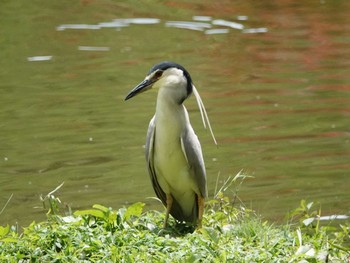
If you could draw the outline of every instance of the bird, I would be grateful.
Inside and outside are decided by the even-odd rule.
[[[191,94],[195,95],[201,114],[204,127],[206,127],[205,119],[206,120],[215,144],[217,144],[203,103],[188,71],[182,66],[174,62],[165,61],[157,64],[152,67],[145,78],[129,92],[125,98],[125,101],[152,88],[158,89],[157,99],[155,113],[149,124],[146,139],[145,150],[145,154],[148,170],[154,191],[163,204],[166,208],[166,212],[163,227],[164,229],[168,225],[169,213],[178,222],[182,222],[196,227],[201,229],[205,202],[207,195],[206,171],[200,142],[191,125],[188,113],[183,103]]]

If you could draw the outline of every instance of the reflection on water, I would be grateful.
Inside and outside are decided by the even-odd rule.
[[[221,34],[230,32],[227,28],[212,28],[213,26],[222,27],[228,27],[234,29],[241,30],[245,33],[264,33],[268,32],[268,28],[255,28],[245,29],[243,24],[231,21],[220,19],[213,19],[209,16],[194,16],[191,18],[195,21],[166,21],[165,24],[166,27],[173,27],[183,29],[189,29],[194,30],[201,31],[205,30],[205,34]],[[146,25],[157,24],[161,22],[161,20],[157,18],[127,18],[123,19],[115,19],[110,22],[101,22],[95,25],[89,24],[63,24],[56,27],[56,31],[62,31],[68,29],[91,29],[93,30],[105,28],[114,28],[119,29],[133,25],[131,24],[140,25]],[[248,20],[248,16],[237,16],[236,19],[242,21]]]
[[[211,25],[208,23],[198,22],[180,21],[167,21],[165,25],[168,27],[174,27],[182,29],[188,29],[202,31],[207,28],[211,28]]]
[[[251,28],[249,29],[245,29],[241,32],[246,33],[250,33],[250,34],[254,33],[252,34],[257,33],[264,33],[268,32],[268,29],[266,28]]]
[[[112,159],[108,157],[91,157],[91,158],[79,160],[75,160],[59,161],[49,164],[47,167],[43,168],[38,168],[24,169],[14,170],[14,173],[25,173],[34,172],[43,173],[54,170],[67,167],[70,166],[79,166],[95,164],[101,164],[110,161],[112,161]]]
[[[114,19],[113,21],[109,22],[103,22],[96,24],[98,25],[86,24],[63,24],[56,27],[57,32],[58,31],[62,31],[68,29],[91,29],[93,30],[105,28],[121,28],[130,26],[132,24],[141,24],[145,25],[152,24],[156,24],[160,22],[160,20],[156,18],[127,18],[125,19]]]
[[[30,61],[46,61],[51,60],[53,56],[31,56],[33,57],[28,57],[27,60]]]
[[[242,24],[230,21],[219,19],[215,19],[217,20],[213,20],[212,23],[213,25],[229,27],[234,29],[238,29],[240,30],[244,28],[244,26]]]
[[[208,29],[210,30],[206,30],[205,33],[206,34],[210,35],[211,34],[224,34],[229,33],[229,29]]]
[[[173,60],[183,65],[189,70],[206,106],[219,146],[213,146],[209,132],[202,128],[199,111],[193,98],[186,101],[192,123],[201,141],[207,168],[209,195],[213,197],[218,174],[220,183],[241,170],[254,177],[245,180],[237,193],[244,203],[270,219],[281,219],[290,210],[298,206],[301,198],[321,202],[324,217],[336,214],[349,215],[350,159],[350,75],[349,58],[350,50],[348,33],[350,1],[336,1],[291,3],[287,0],[265,3],[231,1],[224,4],[205,1],[201,4],[176,2],[153,5],[140,2],[137,6],[125,3],[112,3],[101,0],[97,2],[83,1],[70,2],[68,6],[62,2],[21,2],[22,8],[17,8],[16,1],[8,1],[2,4],[2,27],[0,89],[0,212],[12,195],[0,217],[0,224],[19,222],[23,224],[44,218],[39,196],[47,193],[66,182],[56,194],[75,209],[90,207],[96,203],[115,207],[139,201],[147,202],[148,207],[164,209],[149,197],[154,196],[145,165],[143,148],[148,122],[153,115],[156,96],[155,92],[150,92],[126,105],[123,100],[126,94],[146,73],[151,65],[164,60]]]
[[[79,45],[78,50],[85,51],[110,51],[110,48],[108,47],[101,47],[85,46],[80,46]]]

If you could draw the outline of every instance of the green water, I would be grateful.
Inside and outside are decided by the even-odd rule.
[[[292,4],[287,1],[257,5],[255,1],[235,1],[216,3],[205,1],[148,2],[128,1],[1,1],[0,8],[0,211],[13,193],[12,198],[0,216],[0,224],[18,222],[22,225],[45,218],[39,199],[64,181],[64,186],[55,194],[74,209],[90,207],[96,203],[116,208],[137,201],[145,202],[149,208],[163,209],[155,200],[147,198],[154,196],[145,165],[143,145],[149,120],[154,115],[156,91],[150,91],[124,103],[124,98],[128,91],[141,81],[152,65],[164,60],[177,61],[189,70],[206,106],[219,146],[215,147],[208,132],[203,129],[194,97],[186,101],[192,123],[201,141],[207,168],[209,195],[213,196],[218,175],[221,181],[241,170],[255,178],[245,180],[239,191],[239,197],[245,205],[272,220],[281,219],[290,210],[298,206],[300,199],[321,202],[323,214],[350,214],[350,69],[349,1],[338,1]],[[238,22],[248,28],[268,28],[266,33],[245,33],[240,30],[230,28],[228,33],[208,35],[201,31],[164,26],[167,21],[193,21],[193,15],[198,15]],[[60,25],[74,24],[96,25],[119,18],[136,18],[140,17],[161,19],[158,24],[131,24],[123,28],[73,29],[57,30]],[[30,56],[53,56],[49,61],[27,61]],[[108,48],[100,51],[78,50],[85,46]],[[247,16],[248,20],[238,21],[237,15]]]

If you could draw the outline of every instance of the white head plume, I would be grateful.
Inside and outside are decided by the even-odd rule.
[[[208,126],[212,137],[215,144],[216,145],[217,145],[217,141],[216,140],[210,124],[210,123],[205,107],[201,98],[197,90],[193,84],[192,83],[193,93],[196,99],[201,115],[202,121],[205,129],[206,128],[208,124]]]

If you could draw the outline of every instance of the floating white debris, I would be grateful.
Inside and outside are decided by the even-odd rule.
[[[202,31],[206,28],[211,28],[211,25],[208,23],[197,22],[185,21],[167,21],[165,25],[168,27],[174,27],[178,28],[195,30]]]
[[[113,22],[128,24],[156,24],[160,22],[160,19],[154,18],[127,18],[123,19],[114,19]]]
[[[241,21],[245,21],[248,20],[248,16],[241,15],[236,17],[237,19],[237,20]]]
[[[109,22],[102,22],[96,25],[92,24],[63,24],[56,27],[57,32],[58,31],[62,31],[68,29],[90,29],[95,30],[103,28],[120,28],[129,26],[131,24],[156,24],[160,22],[160,19],[154,18],[127,18],[125,19],[114,19],[113,21]]]
[[[98,25],[82,24],[64,24],[57,27],[56,28],[57,31],[62,31],[66,29],[91,29],[93,30],[100,29],[100,26]]]
[[[35,56],[31,57],[28,57],[27,60],[31,62],[36,61],[46,61],[51,60],[53,56]]]
[[[205,34],[224,34],[229,33],[229,29],[209,29],[205,31]]]
[[[194,16],[191,18],[195,21],[208,22],[212,20],[212,17],[210,16]]]
[[[217,19],[218,20],[213,20],[212,23],[214,25],[222,26],[226,26],[232,28],[242,30],[244,27],[245,26],[239,23],[234,22],[225,20]]]
[[[132,18],[134,19],[129,19],[131,20],[130,23],[135,24],[156,24],[160,22],[160,19],[154,18]]]
[[[264,33],[268,32],[268,29],[266,28],[252,28],[248,29],[245,29],[241,32],[246,33]]]
[[[85,51],[110,51],[110,48],[108,47],[102,47],[86,46],[80,46],[79,45],[78,50]]]
[[[110,22],[102,22],[97,25],[101,28],[120,28],[129,26],[129,24],[124,22],[118,21],[114,21]]]

